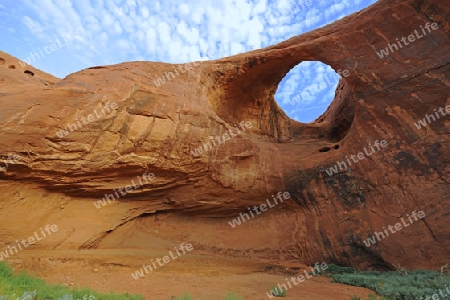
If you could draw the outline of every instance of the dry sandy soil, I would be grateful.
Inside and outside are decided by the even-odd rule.
[[[87,287],[106,293],[113,291],[117,293],[135,293],[144,295],[146,299],[167,300],[174,296],[179,296],[186,292],[190,293],[197,299],[219,299],[231,290],[249,300],[269,299],[266,293],[275,283],[284,283],[284,279],[294,274],[299,274],[305,267],[300,269],[287,268],[251,259],[241,259],[221,257],[204,254],[186,254],[137,280],[132,278],[131,273],[142,267],[142,263],[167,255],[167,252],[158,250],[114,249],[112,250],[42,250],[23,251],[13,257],[10,261],[17,270],[25,270],[44,279],[53,284],[62,283],[70,286]],[[366,298],[370,290],[332,283],[330,279],[323,277],[314,277],[288,290],[286,299],[326,299],[349,300],[353,294]]]

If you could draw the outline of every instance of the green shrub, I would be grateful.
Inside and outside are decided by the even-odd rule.
[[[377,300],[377,296],[374,294],[369,294],[368,296],[368,300]]]
[[[328,264],[328,266],[326,270],[322,271],[321,275],[326,275],[345,274],[349,274],[357,272],[356,270],[350,267],[344,267],[333,264]]]
[[[279,288],[278,286],[274,286],[274,288],[273,286],[269,292],[270,293],[274,296],[277,297],[285,297],[286,295],[286,290],[282,289],[284,288]]]
[[[183,295],[176,297],[171,297],[171,300],[194,300],[193,298],[190,294],[184,293]]]
[[[222,298],[224,299],[222,300],[243,300],[245,299],[240,296],[239,296],[232,292],[230,292]]]
[[[128,294],[116,295],[112,293],[108,295],[95,292],[85,288],[81,289],[76,288],[72,290],[67,287],[60,285],[47,285],[43,279],[35,278],[25,273],[21,273],[15,276],[14,276],[11,268],[4,262],[0,262],[0,295],[15,299],[18,297],[25,298],[24,296],[29,295],[28,299],[47,299],[51,300],[66,299],[78,299],[89,299],[89,296],[95,297],[95,300],[140,300],[145,298],[140,295],[132,295]]]
[[[244,300],[243,298],[239,296],[232,292],[230,292],[222,298],[224,299],[222,300]],[[176,296],[171,297],[171,299],[169,300],[194,300],[194,299],[190,294],[186,293],[181,296],[175,297]]]
[[[332,278],[334,282],[367,288],[382,296],[386,299],[401,300],[410,300],[430,297],[434,294],[439,294],[439,289],[444,290],[446,286],[450,285],[450,277],[444,276],[439,272],[422,270],[410,271],[406,274],[401,274],[396,271],[385,272],[371,271],[357,271],[351,268],[329,265],[329,268],[322,274]],[[377,296],[369,295],[369,299],[376,299]]]

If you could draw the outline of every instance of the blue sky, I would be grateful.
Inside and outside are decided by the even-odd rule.
[[[4,0],[0,2],[0,49],[23,60],[28,60],[35,67],[62,78],[69,74],[91,66],[112,64],[140,60],[179,63],[209,59],[216,59],[273,45],[294,36],[316,29],[373,4],[376,0],[195,0],[188,1],[176,0]],[[329,67],[320,63],[303,62],[292,70],[281,82],[275,97],[282,109],[292,118],[302,122],[310,122],[324,112],[333,98],[339,76]],[[34,58],[29,55],[35,53]]]

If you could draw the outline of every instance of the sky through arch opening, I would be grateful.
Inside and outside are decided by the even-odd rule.
[[[275,99],[279,105],[290,118],[303,123],[309,123],[314,121],[325,112],[335,97],[335,92],[340,79],[340,75],[328,65],[317,61],[304,61],[293,68],[288,72],[279,84],[275,95]],[[344,77],[349,75],[349,70],[337,70]]]

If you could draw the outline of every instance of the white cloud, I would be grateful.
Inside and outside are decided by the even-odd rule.
[[[188,16],[190,14],[190,10],[188,5],[184,3],[183,3],[179,5],[179,10],[181,15],[186,16]]]
[[[159,40],[162,45],[170,45],[169,48],[169,49],[173,47],[173,45],[171,45],[171,30],[168,24],[164,22],[160,22],[157,27],[157,29]]]
[[[119,22],[117,21],[115,21],[112,27],[112,32],[117,35],[121,35],[123,32],[122,28]]]
[[[233,55],[245,52],[245,48],[242,44],[234,42],[231,43],[230,51],[232,55]]]
[[[154,57],[156,50],[157,35],[155,29],[151,28],[148,28],[146,34],[146,47],[147,53]]]
[[[104,13],[101,20],[101,25],[102,23],[103,28],[111,28],[113,23],[114,23],[114,18],[108,13]]]
[[[34,34],[42,37],[43,36],[44,30],[42,26],[39,22],[33,20],[29,17],[28,16],[24,16],[22,19],[22,21],[27,28]]]
[[[140,8],[141,16],[145,19],[149,17],[150,15],[150,9],[149,11],[148,7],[141,6]]]
[[[194,11],[191,17],[191,19],[194,23],[195,24],[200,24],[203,20],[204,16],[204,12],[203,8],[198,8],[198,9]]]
[[[307,27],[309,27],[313,26],[321,21],[322,15],[321,17],[321,12],[317,9],[311,9],[307,12],[306,16],[306,20],[303,22],[305,23]]]
[[[128,41],[124,39],[120,39],[116,41],[116,45],[120,50],[124,51],[131,50],[132,46],[131,48],[131,43]]]
[[[328,9],[325,10],[325,16],[326,18],[330,18],[331,16],[339,13],[343,11],[345,7],[345,5],[342,1],[341,3],[331,5]]]

